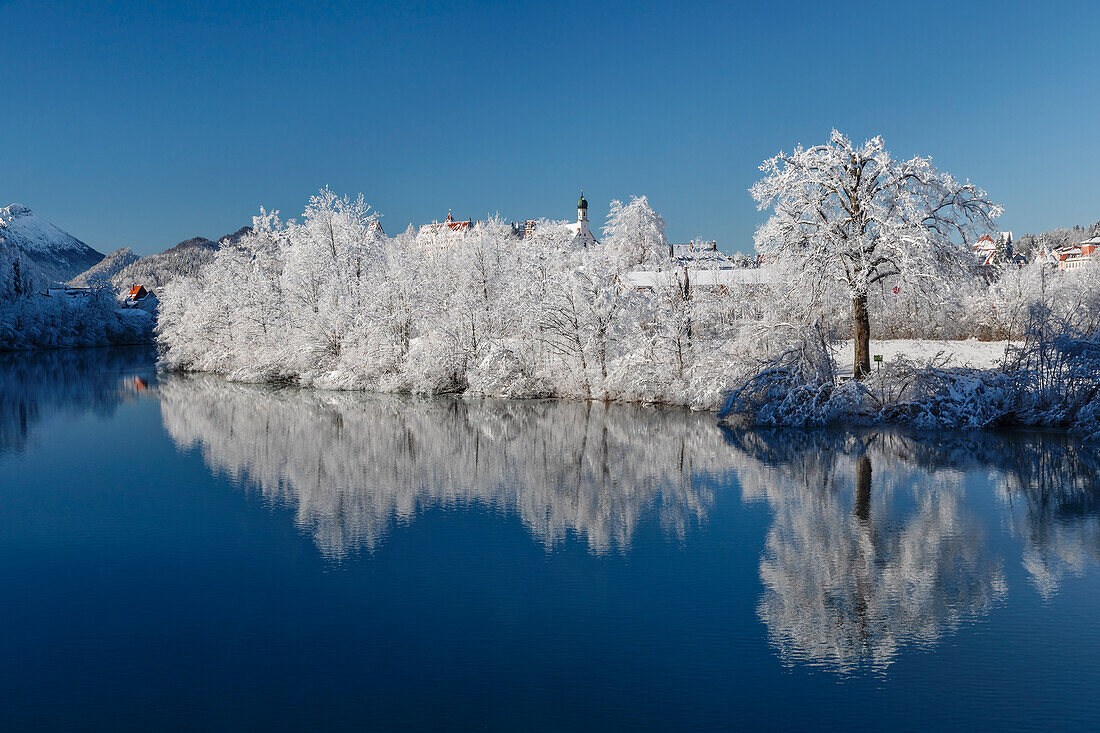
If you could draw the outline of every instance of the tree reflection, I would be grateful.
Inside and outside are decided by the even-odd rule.
[[[266,497],[295,506],[299,525],[307,528],[324,554],[337,558],[355,550],[377,548],[394,520],[407,521],[426,508],[474,505],[516,513],[540,541],[550,548],[572,533],[584,539],[594,553],[627,548],[643,516],[654,511],[665,533],[682,539],[692,525],[704,521],[714,496],[702,477],[728,471],[737,457],[726,448],[711,416],[697,413],[558,401],[525,402],[430,399],[265,388],[228,384],[216,378],[163,378],[160,388],[163,422],[179,446],[201,446],[205,460],[214,469],[259,488]]]
[[[705,522],[715,500],[711,487],[729,483],[736,474],[744,500],[767,503],[773,513],[758,568],[763,590],[757,608],[772,644],[787,663],[816,665],[843,673],[886,669],[905,648],[927,647],[986,613],[1007,595],[1004,559],[992,549],[988,533],[1005,527],[1024,541],[1023,563],[1041,593],[1053,594],[1064,576],[1100,559],[1097,452],[1066,436],[969,434],[919,436],[887,431],[720,430],[709,415],[683,411],[555,401],[491,401],[417,398],[278,389],[230,384],[216,378],[165,377],[159,387],[164,425],[180,447],[200,447],[208,466],[295,509],[297,520],[327,557],[378,548],[395,522],[409,522],[426,509],[471,506],[517,515],[539,541],[552,548],[574,534],[596,554],[628,548],[642,523],[654,515],[667,536],[685,538],[693,526]],[[1002,499],[1003,514],[989,501],[989,481]],[[966,479],[976,475],[987,482],[968,494]]]
[[[1032,584],[1044,598],[1052,598],[1067,575],[1081,575],[1090,564],[1100,563],[1100,444],[1083,442],[1075,436],[1056,432],[1017,432],[999,434],[980,432],[916,436],[897,441],[899,459],[930,470],[949,469],[969,473],[982,473],[989,477],[1007,509],[1006,521],[1010,531],[1024,541],[1022,563]]]
[[[983,615],[1007,590],[1001,563],[988,547],[980,518],[964,507],[958,471],[922,470],[897,458],[905,452],[904,438],[888,434],[859,435],[773,431],[730,435],[735,444],[762,461],[755,468],[742,472],[742,488],[747,499],[766,501],[775,513],[759,568],[764,591],[757,609],[773,644],[787,663],[807,663],[849,673],[863,667],[884,670],[905,645],[930,645],[968,619]]]
[[[1050,599],[1055,595],[1067,575],[1080,576],[1090,564],[1100,564],[1100,451],[1063,434],[1037,433],[1000,441],[986,441],[978,462],[989,472],[1008,511],[1008,523],[1012,532],[1025,542],[1022,561],[1031,582],[1044,599]]]
[[[0,454],[23,451],[36,426],[53,414],[74,415],[89,412],[100,415],[108,415],[121,403],[139,395],[138,381],[146,387],[155,383],[155,350],[151,347],[126,347],[7,353],[0,353]]]
[[[773,643],[787,663],[807,663],[849,673],[861,668],[884,670],[905,645],[927,646],[967,621],[984,615],[1007,591],[1002,562],[986,541],[987,529],[979,515],[967,505],[963,478],[974,473],[989,476],[1009,507],[1011,529],[1025,539],[1023,562],[1040,592],[1050,595],[1065,571],[1081,572],[1085,564],[1100,557],[1098,537],[1097,451],[1067,436],[973,433],[921,436],[889,432],[758,431],[728,431],[729,442],[751,460],[739,471],[745,499],[766,502],[775,512],[759,568],[764,590],[758,609]]]

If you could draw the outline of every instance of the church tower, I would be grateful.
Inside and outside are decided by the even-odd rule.
[[[582,246],[586,246],[593,244],[597,241],[590,230],[587,210],[588,208],[588,203],[584,197],[582,188],[580,197],[577,204],[578,216],[575,241]]]

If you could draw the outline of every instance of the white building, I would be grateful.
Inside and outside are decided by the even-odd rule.
[[[984,265],[991,265],[1007,263],[1026,264],[1026,257],[1014,252],[1012,232],[998,232],[996,236],[984,235],[973,245],[972,249],[979,264]]]
[[[591,232],[589,225],[588,212],[588,203],[584,197],[582,188],[580,197],[577,204],[578,218],[576,223],[567,226],[574,233],[574,243],[576,246],[585,247],[599,243]]]
[[[442,222],[434,221],[429,224],[420,225],[418,232],[421,235],[464,235],[473,228],[473,220],[457,221],[453,218],[453,213],[449,211],[446,219]]]
[[[584,197],[582,189],[581,195],[577,203],[577,219],[575,223],[566,224],[565,228],[572,234],[574,245],[578,247],[587,247],[598,243],[590,228],[587,209],[589,204]],[[522,237],[527,238],[532,237],[540,222],[536,220],[525,220],[523,228]]]
[[[1043,248],[1039,251],[1038,256],[1043,262],[1056,267],[1060,270],[1074,270],[1100,262],[1100,235],[1083,241],[1075,245],[1065,245],[1051,249]]]

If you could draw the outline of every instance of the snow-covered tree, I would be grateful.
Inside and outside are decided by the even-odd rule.
[[[870,317],[867,303],[874,285],[888,282],[917,293],[932,293],[965,272],[973,263],[970,245],[979,235],[992,229],[993,219],[1002,211],[983,190],[935,169],[929,158],[893,159],[878,136],[858,146],[834,129],[828,143],[808,148],[797,146],[791,155],[781,152],[759,166],[765,175],[750,190],[760,209],[773,209],[771,216],[755,233],[757,251],[785,271],[791,294],[806,300],[839,285],[851,301],[855,340],[854,373],[858,379],[870,372]]]
[[[621,253],[626,258],[628,265],[653,265],[667,260],[670,255],[670,245],[665,233],[665,221],[649,204],[647,197],[643,195],[639,197],[633,196],[628,204],[624,205],[618,200],[613,199],[603,232],[604,244]]]

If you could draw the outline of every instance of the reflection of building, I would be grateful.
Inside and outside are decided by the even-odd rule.
[[[11,451],[20,452],[43,431],[48,431],[51,420],[69,421],[76,415],[88,413],[103,417],[111,414],[119,405],[136,397],[134,378],[139,377],[148,385],[155,383],[156,347],[125,347],[121,348],[71,349],[0,353],[0,457]]]

